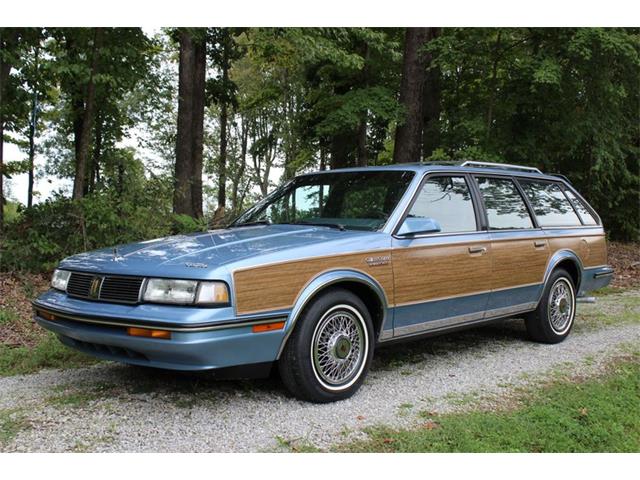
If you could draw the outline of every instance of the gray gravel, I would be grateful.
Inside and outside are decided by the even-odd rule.
[[[0,447],[4,451],[202,451],[234,452],[283,450],[288,445],[326,447],[365,436],[361,429],[371,425],[412,426],[425,421],[425,412],[439,413],[504,402],[517,387],[541,380],[556,372],[584,375],[595,373],[612,358],[630,347],[637,349],[640,345],[640,322],[636,318],[625,324],[598,327],[577,325],[569,339],[558,345],[544,345],[527,342],[521,322],[512,320],[493,326],[379,350],[366,382],[358,393],[349,400],[327,405],[313,405],[290,398],[277,380],[245,381],[217,381],[205,374],[191,375],[162,372],[105,362],[89,368],[45,371],[31,375],[0,378],[0,410],[22,419],[23,429],[7,444]],[[606,309],[611,299],[590,310]]]

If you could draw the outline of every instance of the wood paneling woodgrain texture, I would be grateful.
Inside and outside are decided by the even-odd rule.
[[[448,245],[432,245],[393,250],[392,256],[395,279],[395,297],[396,305],[413,303],[448,297],[482,292],[490,290],[491,268],[490,244],[486,242]],[[487,253],[483,255],[477,254],[469,255],[469,246],[487,248]]]
[[[491,287],[493,289],[502,289],[542,282],[550,254],[548,242],[543,238],[533,239],[523,239],[505,240],[492,242],[493,269]],[[534,247],[536,242],[545,241],[545,248]]]
[[[604,235],[576,236],[561,236],[550,239],[551,248],[554,252],[558,250],[567,249],[574,251],[580,258],[585,268],[594,266],[598,266],[607,264],[607,257],[606,240]]]
[[[607,264],[605,235],[547,237],[452,244],[424,245],[388,250],[380,250],[289,261],[234,271],[234,289],[237,314],[246,314],[290,308],[304,287],[322,272],[342,268],[360,271],[374,278],[384,288],[389,306],[423,302],[437,299],[486,292],[492,289],[502,289],[542,282],[547,264],[551,256],[560,249],[570,249],[580,257],[585,267]],[[366,261],[366,257],[374,257],[391,255],[391,262],[385,265],[370,266]],[[469,246],[485,246],[488,250],[485,255],[469,255]],[[534,240],[547,240],[546,249],[535,249]]]
[[[361,271],[375,279],[383,288],[387,296],[388,303],[393,305],[393,277],[391,263],[382,265],[370,266],[366,261],[366,257],[390,256],[390,250],[378,250],[360,253],[330,256],[271,264],[234,272],[234,282],[237,314],[245,314],[290,308],[301,291],[310,281],[324,271],[343,268]]]

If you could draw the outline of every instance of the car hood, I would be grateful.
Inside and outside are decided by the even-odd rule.
[[[362,239],[373,233],[349,230],[342,231],[325,227],[316,227],[296,225],[266,225],[262,226],[245,227],[174,236],[135,243],[78,254],[63,260],[59,267],[75,270],[115,274],[167,276],[179,276],[189,278],[207,278],[213,270],[233,264],[243,263],[255,257],[301,248],[309,253],[306,247],[327,242],[339,245],[355,243],[360,244]],[[298,258],[299,254],[292,253],[291,258]]]

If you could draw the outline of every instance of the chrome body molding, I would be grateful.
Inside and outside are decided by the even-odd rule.
[[[594,278],[598,279],[599,278],[611,276],[613,276],[614,272],[614,271],[611,267],[610,269],[601,271],[594,274]]]
[[[462,315],[444,318],[397,328],[394,330],[394,334],[380,339],[381,342],[417,335],[434,331],[437,331],[469,324],[503,318],[507,317],[514,314],[525,313],[533,310],[537,307],[537,302],[530,302],[491,310],[484,312],[478,312]]]
[[[133,323],[125,321],[119,321],[107,319],[80,316],[58,311],[47,307],[42,307],[34,302],[33,306],[36,311],[36,316],[39,316],[37,312],[40,311],[55,316],[57,321],[67,321],[84,323],[85,324],[127,328],[128,327],[154,329],[176,332],[204,332],[235,328],[248,327],[256,325],[271,323],[279,320],[284,321],[288,317],[281,315],[277,315],[253,317],[235,321],[212,324],[187,327],[177,327],[159,323]]]
[[[374,279],[362,272],[354,270],[331,270],[333,271],[324,272],[316,277],[307,284],[297,298],[285,325],[286,332],[276,359],[279,359],[287,341],[293,331],[296,323],[305,307],[315,296],[319,291],[329,286],[342,282],[356,282],[367,286],[375,292],[382,306],[382,318],[380,331],[384,333],[384,328],[387,320],[389,307],[384,290]]]

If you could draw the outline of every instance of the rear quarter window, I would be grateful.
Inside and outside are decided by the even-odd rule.
[[[546,182],[530,180],[518,180],[527,197],[533,209],[539,225],[543,227],[564,226],[580,226],[582,224],[576,212],[558,184],[550,182]]]
[[[581,200],[571,191],[565,188],[565,192],[572,204],[579,214],[582,220],[585,225],[598,225],[597,221],[594,217],[589,209],[582,200]]]

